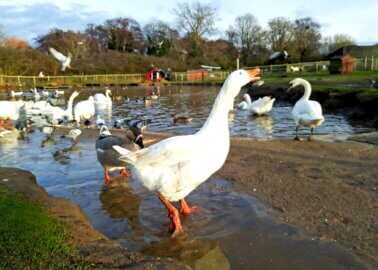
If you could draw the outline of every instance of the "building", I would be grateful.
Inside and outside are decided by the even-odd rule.
[[[378,58],[378,45],[372,46],[363,46],[352,45],[348,46],[345,46],[338,49],[326,56],[326,59],[330,61],[329,72],[333,74],[342,73],[352,73],[354,69],[355,65],[355,59],[365,59],[365,67],[368,60],[374,62],[374,59]]]

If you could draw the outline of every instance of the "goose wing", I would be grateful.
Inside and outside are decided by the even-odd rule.
[[[173,166],[180,163],[190,161],[196,157],[196,155],[201,153],[200,150],[199,143],[195,135],[188,135],[184,136],[178,136],[169,138],[143,149],[133,152],[127,153],[120,158],[123,160],[138,167],[143,166],[149,166],[168,167]]]
[[[57,60],[61,62],[65,62],[67,59],[67,57],[53,48],[51,47],[50,46],[49,51]]]

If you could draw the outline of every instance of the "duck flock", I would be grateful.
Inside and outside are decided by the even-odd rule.
[[[245,70],[238,70],[231,73],[224,83],[216,98],[210,114],[200,130],[193,134],[170,137],[145,147],[143,140],[143,132],[150,121],[145,120],[116,120],[113,126],[124,129],[123,136],[113,135],[100,115],[94,120],[95,112],[100,109],[112,109],[112,94],[110,89],[105,89],[105,94],[97,94],[75,104],[74,100],[81,93],[75,90],[68,99],[67,107],[63,108],[53,105],[48,101],[0,101],[0,137],[11,131],[12,121],[20,120],[22,115],[26,115],[25,120],[17,122],[16,128],[23,132],[31,124],[36,124],[37,119],[42,122],[42,133],[51,134],[57,125],[70,127],[69,132],[64,136],[71,138],[77,144],[82,128],[96,124],[99,129],[99,135],[95,142],[96,153],[98,161],[104,167],[105,182],[109,183],[111,179],[110,171],[120,170],[120,174],[125,177],[132,176],[146,188],[157,195],[166,208],[171,221],[170,230],[173,236],[183,234],[184,230],[181,223],[180,214],[187,215],[195,211],[197,207],[188,205],[185,198],[189,193],[206,180],[224,164],[230,148],[230,138],[228,114],[234,107],[234,100],[244,85],[251,83],[262,84],[259,77],[260,69],[256,68]],[[298,100],[291,112],[296,125],[296,135],[295,139],[299,139],[298,132],[300,126],[310,128],[311,132],[324,121],[320,104],[309,99],[311,92],[311,84],[303,79],[298,78],[291,81],[288,91],[300,85],[304,86],[305,90],[304,95]],[[244,101],[236,106],[242,110],[247,110],[256,115],[268,114],[272,109],[275,99],[270,97],[263,97],[253,102],[247,93]],[[34,89],[27,94],[35,98],[39,96],[61,95],[61,92],[47,93]],[[174,123],[185,123],[190,122],[191,118],[172,115]],[[23,97],[24,93],[11,92],[11,97]],[[180,211],[171,203],[176,201],[180,202]]]

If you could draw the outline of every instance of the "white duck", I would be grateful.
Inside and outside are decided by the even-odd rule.
[[[74,107],[74,119],[79,123],[81,120],[90,119],[94,116],[95,112],[94,100],[93,96],[91,96],[86,100],[84,100],[77,103]]]
[[[49,51],[61,64],[62,65],[61,70],[63,73],[66,69],[67,68],[73,68],[70,66],[72,55],[70,52],[67,57],[53,48],[51,47],[50,46]]]
[[[311,87],[310,83],[306,80],[300,78],[296,78],[290,82],[289,87],[287,91],[289,91],[299,85],[303,85],[305,90],[303,95],[295,104],[293,108],[292,113],[296,126],[296,135],[295,140],[301,140],[298,136],[298,131],[300,126],[308,127],[311,128],[311,132],[309,138],[310,139],[313,133],[313,129],[321,124],[325,120],[322,114],[322,110],[321,106],[317,101],[309,100],[311,93]]]
[[[60,119],[67,117],[68,120],[72,120],[73,118],[72,109],[73,111],[73,103],[74,99],[78,96],[80,92],[78,91],[74,91],[69,98],[67,105],[67,108],[65,109],[55,106],[52,106],[49,102],[46,106],[44,110],[45,110],[45,114],[51,115],[51,116],[53,120]]]
[[[255,81],[261,78],[255,76],[261,72],[258,68],[249,70],[238,70],[231,73],[226,80],[216,99],[211,112],[207,120],[201,129],[197,133],[190,135],[177,136],[165,139],[146,148],[133,152],[118,146],[113,146],[122,156],[120,159],[130,164],[132,174],[149,190],[157,193],[160,199],[169,211],[169,215],[173,223],[171,228],[174,235],[184,233],[181,223],[178,211],[169,201],[180,201],[182,214],[188,214],[194,211],[196,207],[189,207],[184,199],[187,195],[216,171],[224,164],[228,154],[230,144],[228,122],[228,115],[230,110],[232,110],[234,98],[239,94],[241,87],[251,81]]]
[[[106,88],[105,93],[105,95],[101,93],[98,93],[94,95],[94,102],[96,107],[111,107],[112,105],[112,101],[111,97],[112,93],[110,89],[108,88]]]

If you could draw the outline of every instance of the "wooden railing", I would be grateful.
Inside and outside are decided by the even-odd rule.
[[[35,76],[18,76],[0,75],[0,86],[20,87],[20,88],[41,86],[46,87],[78,86],[87,85],[121,85],[138,84],[145,80],[145,74],[102,74],[100,75],[80,75],[58,76],[47,76],[43,77]],[[316,62],[295,63],[276,65],[269,65],[259,66],[265,76],[270,75],[291,73],[300,72],[315,72],[322,71],[326,72],[330,63],[329,61],[320,61]],[[193,72],[175,72],[171,74],[171,82],[175,83],[208,82],[221,82],[228,76],[229,72],[225,71],[204,72],[199,76],[193,76]],[[366,57],[362,59],[355,59],[354,64],[354,70],[360,71],[367,70],[378,70],[378,57]]]

